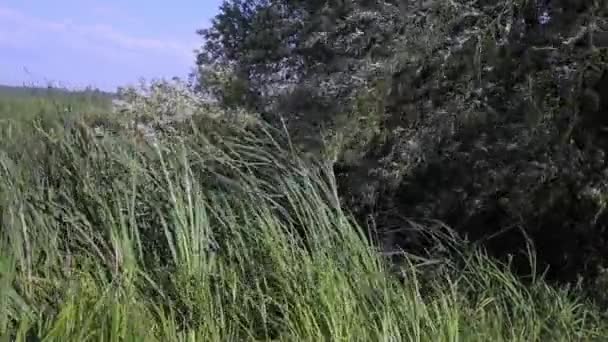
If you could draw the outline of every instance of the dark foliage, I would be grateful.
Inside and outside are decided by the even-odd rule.
[[[239,103],[265,112],[264,116],[287,126],[297,142],[310,149],[310,142],[329,138],[340,146],[335,168],[343,200],[363,223],[371,217],[380,232],[399,228],[396,245],[411,246],[420,240],[407,233],[410,220],[438,219],[485,247],[498,258],[516,257],[514,265],[522,272],[530,271],[525,247],[531,241],[537,253],[538,271],[549,270],[549,276],[559,281],[575,281],[581,276],[592,283],[608,261],[608,218],[606,214],[608,165],[604,159],[608,142],[608,6],[605,1],[434,1],[416,2],[394,1],[363,1],[307,2],[283,0],[253,1],[226,1],[212,28],[200,33],[208,40],[198,61],[202,71],[221,66],[257,94],[254,102]],[[219,90],[224,89],[201,79],[201,86]]]

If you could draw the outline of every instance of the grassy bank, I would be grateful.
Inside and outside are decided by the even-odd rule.
[[[7,125],[0,133],[0,206],[2,229],[0,236],[0,338],[23,341],[36,337],[44,341],[229,341],[252,340],[317,341],[590,341],[608,336],[608,324],[591,304],[580,301],[573,293],[549,287],[539,277],[523,284],[504,268],[461,243],[437,237],[455,258],[434,260],[410,258],[402,264],[400,278],[388,271],[389,265],[371,248],[364,233],[340,206],[330,167],[301,162],[279,135],[260,125],[249,130],[206,121],[200,128],[153,146],[136,142],[125,136],[96,138],[82,125],[67,131],[51,124],[30,125],[18,134]]]

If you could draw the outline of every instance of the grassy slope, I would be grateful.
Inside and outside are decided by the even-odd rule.
[[[187,135],[183,141],[167,141],[154,149],[118,137],[96,140],[79,129],[68,132],[8,124],[0,129],[0,340],[15,336],[19,342],[34,334],[46,341],[195,341],[258,340],[313,341],[556,341],[600,340],[608,334],[608,324],[590,304],[580,302],[568,291],[551,289],[539,278],[526,285],[478,252],[462,250],[462,263],[444,261],[426,265],[414,258],[404,270],[404,284],[388,274],[383,260],[373,252],[336,201],[332,175],[323,168],[303,164],[268,135],[228,128],[218,137],[213,123],[207,123],[206,131]]]

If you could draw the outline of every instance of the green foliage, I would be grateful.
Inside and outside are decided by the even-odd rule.
[[[7,118],[0,127],[0,337],[5,339],[84,340],[361,340],[472,341],[601,340],[608,336],[608,327],[600,306],[605,307],[607,229],[605,115],[608,109],[608,58],[601,38],[606,36],[608,9],[602,2],[550,1],[373,1],[227,0],[210,28],[199,32],[206,42],[198,57],[195,90],[213,96],[219,103],[209,103],[182,83],[161,81],[119,91],[123,102],[117,115],[100,115],[90,97],[74,116],[61,110],[65,103],[10,96],[0,104]],[[140,125],[152,133],[138,140]],[[114,134],[96,134],[101,125]],[[62,92],[61,101],[73,101]]]
[[[537,268],[542,273],[548,268],[551,279],[573,283],[583,278],[591,294],[598,278],[608,266],[603,250],[608,248],[606,236],[606,123],[608,74],[606,5],[602,2],[541,1],[436,1],[414,2],[392,1],[308,2],[292,0],[226,1],[211,28],[200,32],[206,41],[197,61],[199,67],[226,69],[258,96],[252,101],[230,102],[261,110],[270,123],[291,132],[294,145],[335,161],[340,194],[347,207],[355,212],[361,224],[372,221],[369,230],[382,236],[392,236],[393,227],[401,227],[397,240],[402,248],[415,248],[416,234],[407,232],[411,220],[439,219],[471,239],[479,242],[500,260],[516,254],[513,268],[525,274],[531,270],[525,257],[519,257],[531,238],[538,253]]]
[[[455,239],[432,233],[444,248],[455,252],[453,260],[442,260],[434,254],[407,257],[394,276],[387,262],[370,246],[360,228],[340,207],[331,168],[302,161],[288,148],[280,134],[264,124],[240,126],[204,117],[199,117],[178,137],[165,137],[155,145],[136,145],[120,136],[97,139],[85,125],[58,134],[37,128],[17,139],[34,141],[43,153],[25,149],[9,158],[5,153],[0,160],[0,210],[3,229],[0,235],[0,324],[0,335],[20,342],[36,337],[46,341],[84,340],[209,341],[234,340],[347,340],[351,341],[402,340],[465,340],[469,341],[594,340],[606,335],[608,330],[594,306],[576,299],[573,292],[552,289],[537,277],[525,286],[504,267]],[[0,140],[0,151],[4,151],[6,140]]]
[[[602,205],[591,193],[603,193],[604,163],[604,139],[600,133],[603,97],[598,92],[607,73],[606,48],[582,43],[576,35],[584,31],[593,34],[583,23],[587,21],[603,21],[606,9],[598,5],[581,5],[575,14],[569,4],[554,3],[546,10],[555,14],[548,24],[540,24],[537,17],[545,8],[535,8],[532,2],[509,2],[501,5],[458,2],[454,3],[437,3],[429,9],[424,22],[414,19],[405,26],[405,32],[415,32],[418,39],[406,40],[395,57],[402,61],[393,78],[385,114],[385,133],[389,138],[375,141],[366,148],[367,154],[358,164],[345,166],[356,169],[340,177],[345,198],[354,198],[350,205],[364,216],[371,212],[384,213],[375,219],[379,226],[399,224],[398,216],[404,213],[411,217],[440,219],[472,239],[482,242],[494,255],[503,258],[520,252],[531,237],[538,252],[539,269],[549,268],[550,276],[562,281],[576,281],[580,276],[591,282],[606,263],[601,251],[605,250]],[[527,272],[526,258],[516,263]],[[571,13],[567,19],[559,13]],[[367,184],[366,188],[352,184]]]

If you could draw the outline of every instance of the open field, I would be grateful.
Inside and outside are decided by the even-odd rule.
[[[97,112],[106,112],[111,108],[112,94],[92,90],[88,91],[87,90],[75,92],[54,88],[20,87],[0,86],[0,120],[18,119],[19,120],[29,120],[33,118],[37,115],[52,116],[74,113]]]

